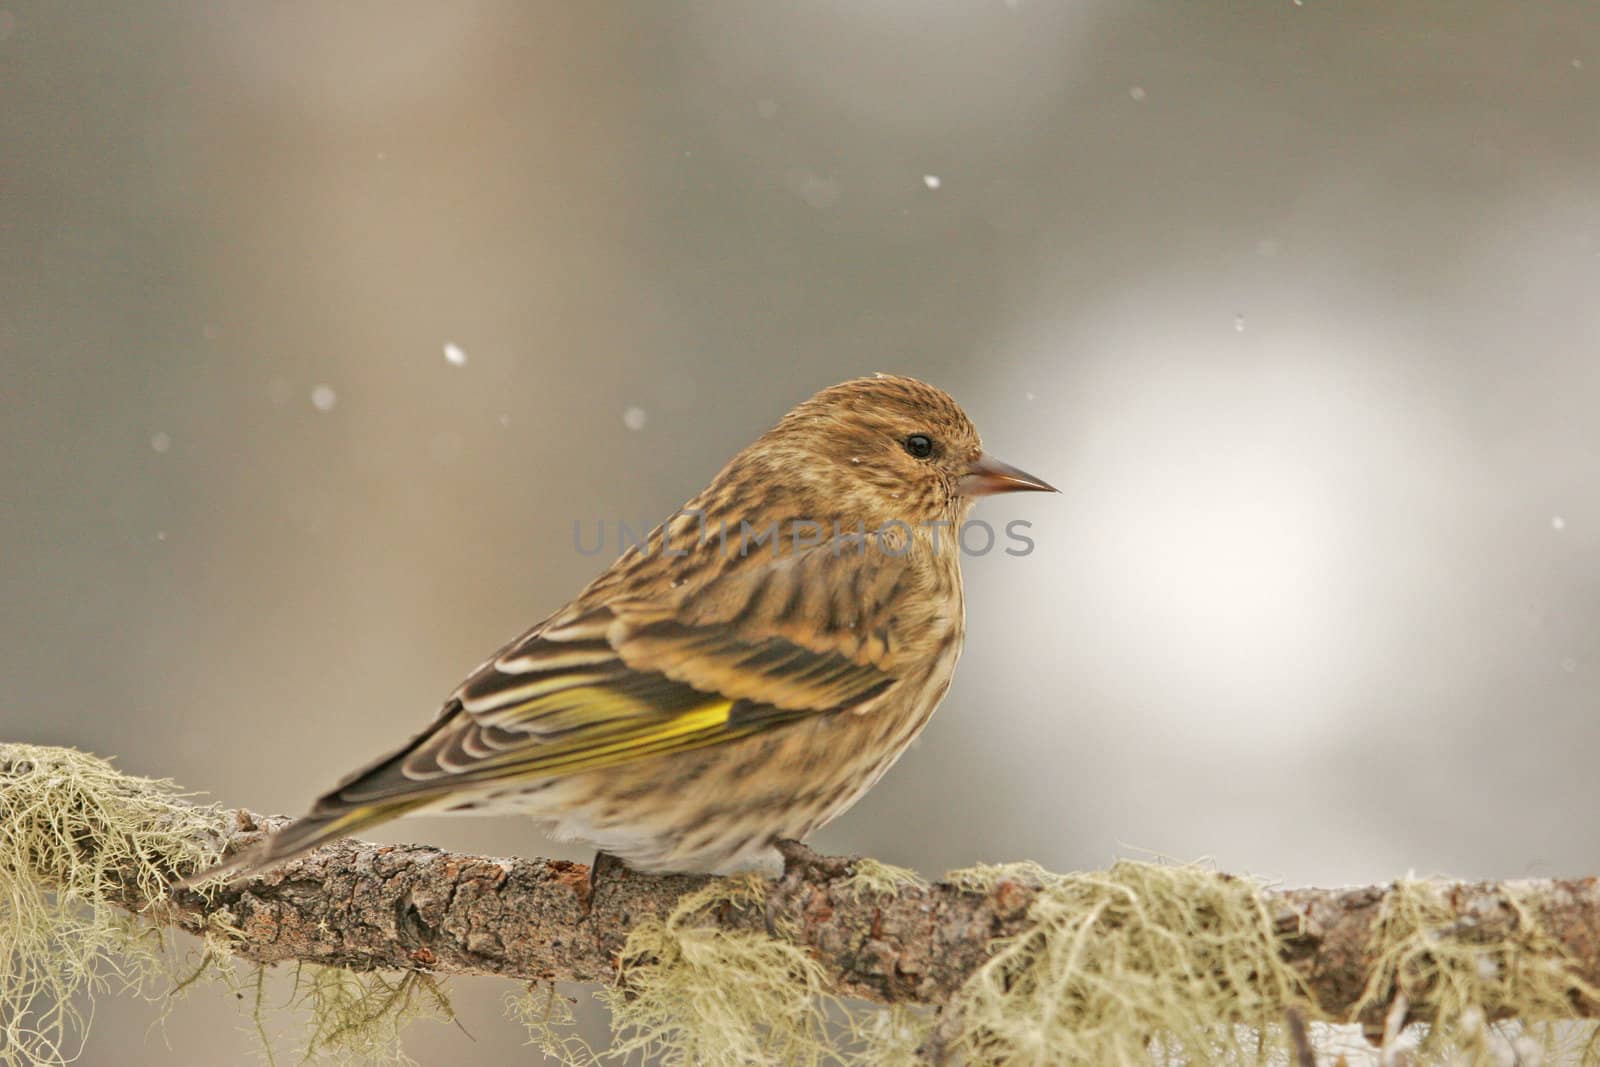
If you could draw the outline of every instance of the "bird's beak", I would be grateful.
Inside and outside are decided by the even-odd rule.
[[[964,496],[975,497],[1021,491],[1037,491],[1060,492],[1052,486],[1037,477],[985,454],[980,455],[957,481],[958,492]]]

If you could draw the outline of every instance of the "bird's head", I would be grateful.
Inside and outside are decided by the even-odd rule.
[[[881,375],[848,381],[825,389],[795,407],[753,447],[781,460],[784,469],[802,474],[797,490],[830,516],[863,517],[869,522],[895,519],[912,526],[933,522],[960,522],[976,498],[996,493],[1031,490],[1054,491],[1046,482],[984,454],[976,428],[956,402],[943,390],[909,377]]]

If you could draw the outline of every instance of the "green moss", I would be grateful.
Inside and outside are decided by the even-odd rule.
[[[413,970],[389,975],[382,972],[355,973],[335,967],[303,966],[296,971],[296,1005],[305,1012],[308,1021],[304,1051],[305,1058],[344,1063],[353,1062],[410,1063],[401,1046],[402,1031],[413,1022],[424,1019],[454,1021],[454,1015],[444,991],[434,978]]]
[[[853,861],[851,876],[839,884],[838,889],[854,897],[893,895],[906,888],[926,888],[927,884],[915,871],[882,863],[873,859],[863,857]]]
[[[995,944],[992,958],[968,980],[951,1007],[960,1014],[958,1046],[976,1063],[1072,1064],[1264,1062],[1287,1054],[1279,1025],[1288,1006],[1295,1005],[1315,1017],[1298,976],[1279,958],[1277,938],[1257,884],[1196,867],[1121,862],[1106,872],[1058,876],[1029,867],[958,872],[959,885],[992,885],[1002,877],[1026,877],[1042,885],[1029,910],[1029,930]]]
[[[1513,887],[1502,887],[1497,899],[1516,916],[1511,937],[1488,939],[1471,915],[1463,916],[1443,895],[1437,884],[1407,879],[1395,884],[1386,896],[1370,950],[1378,960],[1356,1009],[1359,1015],[1381,1018],[1389,1011],[1395,992],[1405,997],[1410,1010],[1430,1013],[1435,1021],[1423,1030],[1418,1052],[1435,1062],[1486,1062],[1515,1048],[1520,1063],[1534,1057],[1552,1063],[1600,1063],[1593,1023],[1572,1023],[1574,997],[1600,1002],[1600,990],[1583,979],[1564,945],[1544,928]],[[1495,1024],[1495,1019],[1515,1019],[1509,1024]]]
[[[44,1067],[72,1062],[81,1052],[94,996],[108,994],[145,996],[169,1008],[179,996],[203,982],[220,982],[242,997],[267,1059],[272,1059],[265,974],[257,967],[243,978],[229,952],[230,916],[214,912],[198,948],[177,949],[164,928],[127,913],[116,901],[130,897],[160,902],[171,880],[215,863],[228,816],[217,807],[196,805],[170,782],[125,775],[105,760],[68,749],[0,743],[0,1059],[0,1067]],[[405,1024],[419,1017],[450,1017],[447,1000],[432,978],[412,971],[398,976],[307,966],[296,971],[293,1001],[306,1016],[304,1050],[307,1058],[339,1061],[400,1059],[398,1035]]]
[[[956,870],[946,877],[965,892],[987,892],[1007,879],[1036,887],[1023,933],[992,945],[992,955],[954,998],[938,1029],[941,1042],[971,1063],[1098,1064],[1287,1062],[1281,1023],[1289,1008],[1324,1022],[1287,964],[1260,884],[1198,867],[1122,862],[1105,872],[1057,875],[1029,863]],[[122,775],[104,760],[69,750],[0,744],[0,1030],[0,1067],[66,1064],[78,1055],[93,994],[133,992],[165,1002],[203,982],[221,981],[241,997],[271,1058],[270,1032],[285,1009],[270,1003],[266,973],[231,958],[232,916],[215,911],[197,950],[175,951],[160,926],[126,914],[118,899],[162,900],[169,880],[212,863],[228,819],[218,808],[193,805],[169,782]],[[599,994],[612,1012],[616,1039],[598,1055],[576,1036],[570,1001],[548,986],[533,986],[510,1006],[534,1043],[565,1062],[592,1065],[642,1054],[664,1064],[910,1065],[933,1032],[931,1011],[913,1007],[882,1008],[839,1000],[809,953],[777,932],[727,930],[705,921],[708,912],[764,908],[766,891],[759,878],[720,880],[681,901],[666,920],[640,924],[625,943],[618,985]],[[1422,1062],[1600,1063],[1595,1025],[1575,1018],[1574,1002],[1600,996],[1514,886],[1501,888],[1495,913],[1510,909],[1512,929],[1461,915],[1435,884],[1403,881],[1387,896],[1368,951],[1378,962],[1359,1006],[1364,1018],[1383,1017],[1398,990],[1412,1011],[1436,1020],[1419,1034]],[[400,1031],[416,1017],[452,1018],[442,988],[423,974],[356,973],[307,965],[296,970],[289,1004],[305,1015],[304,1056],[323,1061],[403,1062]],[[842,888],[857,895],[886,894],[918,881],[912,873],[861,860]]]
[[[966,892],[986,894],[1002,881],[1015,881],[1037,885],[1046,885],[1063,877],[1031,861],[1023,861],[998,865],[982,864],[946,872],[944,881]]]
[[[140,897],[161,900],[168,879],[214,861],[216,854],[196,842],[215,839],[224,819],[218,810],[189,804],[171,782],[125,776],[101,759],[67,749],[0,744],[0,900],[7,902],[0,909],[0,1063],[6,1066],[67,1063],[78,1055],[87,1022],[85,1004],[91,995],[136,991],[149,995],[173,970],[163,932],[128,915],[112,901],[125,885]]]
[[[766,890],[758,877],[722,879],[683,899],[664,922],[651,920],[631,931],[622,954],[620,982],[600,995],[612,1012],[615,1038],[609,1055],[622,1056],[638,1051],[662,1064],[715,1067],[818,1064],[833,1058],[826,1017],[833,1000],[820,967],[802,948],[778,938],[702,925],[696,920],[711,908],[761,908]]]
[[[577,1031],[577,1022],[574,1010],[576,1000],[561,993],[553,982],[528,984],[521,992],[507,994],[505,1005],[507,1014],[527,1030],[530,1044],[538,1048],[548,1056],[569,1067],[599,1067],[602,1058]]]

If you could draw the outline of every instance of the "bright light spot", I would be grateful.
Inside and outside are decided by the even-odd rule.
[[[642,430],[645,426],[647,421],[647,415],[644,409],[638,406],[630,406],[623,413],[622,420],[625,427],[631,431],[637,432]]]
[[[1208,629],[1209,639],[1194,633],[1190,639],[1195,646],[1212,648],[1221,658],[1236,655],[1275,629],[1291,629],[1300,621],[1306,595],[1322,571],[1325,542],[1319,529],[1326,503],[1305,485],[1299,465],[1292,459],[1241,446],[1192,479],[1182,463],[1165,472],[1167,499],[1147,516],[1148,523],[1127,531],[1147,570],[1140,593],[1150,596],[1146,609],[1173,625]]]
[[[1129,96],[1136,102],[1141,102],[1145,100],[1147,95],[1146,90],[1142,87],[1138,86],[1134,86],[1129,89]]]
[[[464,366],[467,362],[467,355],[463,349],[454,343],[448,342],[444,346],[444,355],[448,363],[455,366]]]
[[[1149,360],[1110,365],[1093,383],[1097,405],[1081,428],[1081,465],[1040,471],[1071,486],[1072,507],[1085,517],[1074,531],[1062,581],[1084,602],[1097,604],[1094,659],[1121,676],[1152,708],[1192,700],[1244,724],[1281,707],[1284,696],[1322,685],[1339,688],[1340,655],[1352,656],[1346,595],[1363,540],[1352,522],[1366,491],[1364,462],[1407,435],[1386,398],[1308,342],[1305,366],[1293,374],[1262,374],[1251,365],[1201,370],[1192,362],[1193,340],[1156,338]],[[1008,454],[1031,455],[1025,440],[1005,447]],[[1119,344],[1138,331],[1117,330]]]
[[[164,453],[168,452],[171,446],[171,439],[169,435],[163,432],[157,432],[150,437],[150,446],[156,453]]]
[[[1246,324],[1246,320],[1244,314],[1235,314],[1233,326],[1235,332],[1240,333],[1245,332]]]
[[[1036,399],[1036,394],[1030,391],[1025,393],[1025,399],[1030,402]]]
[[[1566,526],[1566,520],[1560,515],[1551,517],[1550,524],[1553,530],[1559,531],[1564,530]]]
[[[155,537],[158,542],[162,542],[166,541],[167,537],[166,531],[162,530],[156,533]]]
[[[311,389],[310,399],[313,406],[317,411],[326,413],[332,410],[337,402],[337,394],[331,386],[324,384],[318,384]]]
[[[931,174],[927,174],[923,176],[923,184],[930,190],[936,190],[940,188],[942,184],[942,180],[939,176]]]
[[[1327,581],[1336,548],[1338,493],[1305,473],[1324,461],[1316,443],[1264,440],[1249,427],[1194,419],[1194,415],[1151,408],[1125,412],[1124,424],[1099,445],[1096,482],[1080,485],[1078,504],[1098,516],[1096,533],[1074,548],[1091,587],[1085,593],[1115,607],[1104,621],[1104,635],[1129,656],[1140,659],[1159,647],[1163,671],[1183,676],[1185,688],[1226,692],[1236,687],[1262,689],[1314,671],[1317,648],[1326,639]],[[1172,418],[1191,420],[1173,428]]]

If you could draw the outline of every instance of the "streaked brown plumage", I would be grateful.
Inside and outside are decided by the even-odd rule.
[[[425,732],[318,800],[309,815],[245,855],[188,881],[255,871],[367,826],[412,811],[519,811],[559,836],[580,839],[645,870],[726,870],[756,860],[780,839],[800,839],[845,810],[878,780],[925,724],[949,686],[965,631],[957,530],[981,494],[1051,487],[983,455],[977,433],[955,402],[936,387],[908,378],[883,375],[841,383],[803,402],[726,466],[709,486],[649,537],[648,549],[630,548],[570,602],[472,671]],[[750,541],[776,522],[777,543]]]

